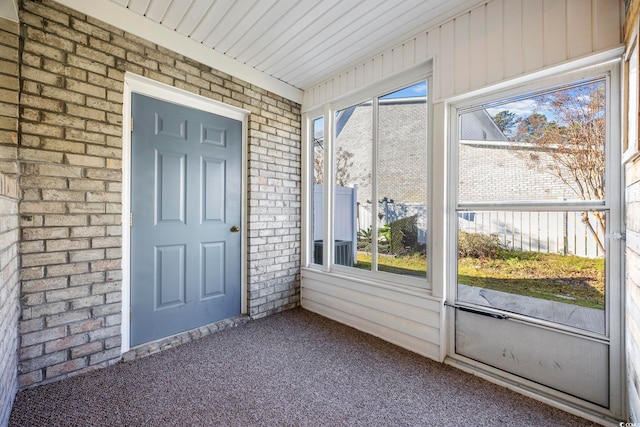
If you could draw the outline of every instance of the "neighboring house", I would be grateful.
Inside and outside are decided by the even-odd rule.
[[[615,215],[626,211],[626,233],[626,246],[611,237],[611,246],[627,247],[624,255],[614,259],[609,335],[580,339],[612,364],[596,382],[606,390],[594,400],[557,391],[556,384],[534,384],[488,366],[492,359],[465,364],[456,360],[455,310],[448,305],[452,241],[450,221],[456,220],[449,181],[452,108],[472,97],[537,82],[588,66],[612,64],[633,41],[640,1],[629,1],[624,26],[624,1],[598,0],[589,2],[528,0],[457,1],[456,12],[429,22],[404,39],[388,39],[379,51],[328,76],[313,62],[274,78],[222,54],[210,55],[208,48],[143,17],[146,10],[124,9],[125,0],[62,0],[22,1],[0,0],[0,338],[0,425],[7,422],[16,390],[65,378],[171,347],[216,330],[299,306],[332,318],[436,360],[449,362],[519,391],[596,421],[640,420],[638,311],[640,307],[640,163],[630,154],[626,166],[617,163],[613,171],[626,173],[626,201],[610,208]],[[306,156],[313,137],[303,134],[306,124],[357,93],[359,102],[426,78],[430,83],[429,146],[394,138],[403,132],[386,124],[392,135],[385,135],[384,182],[377,192],[406,203],[422,203],[430,190],[429,276],[418,283],[390,276],[357,276],[311,266],[313,237],[308,230],[312,167]],[[165,287],[162,280],[152,283],[164,292],[158,301],[146,302],[170,309],[181,307],[188,284],[175,272],[186,266],[193,248],[175,240],[176,233],[156,233],[138,232],[140,226],[154,221],[169,226],[200,221],[218,237],[195,241],[202,260],[205,300],[215,300],[225,279],[237,286],[232,313],[175,331],[159,330],[158,338],[136,340],[131,331],[142,320],[141,330],[155,327],[137,304],[138,274],[171,278],[183,288]],[[200,165],[202,176],[187,176],[189,156],[164,140],[137,153],[140,129],[162,137],[197,141]],[[193,210],[191,191],[199,185],[218,185],[224,168],[239,173],[226,198],[199,198],[203,208]],[[516,159],[496,156],[502,150],[475,142],[465,146],[480,160],[468,167],[499,167]],[[130,262],[141,253],[136,243],[153,245],[158,272],[138,271],[148,262]],[[369,107],[364,104],[338,123],[342,134],[370,132],[370,127],[349,130]],[[229,247],[234,248],[229,267],[235,277],[221,277],[217,268]],[[375,192],[353,176],[361,205]],[[252,30],[227,21],[230,39]],[[407,103],[396,112],[423,115],[423,107]],[[219,206],[225,203],[236,210],[231,224]],[[488,137],[495,131],[485,117],[477,117]],[[287,67],[290,59],[274,57],[270,68]],[[591,378],[592,370],[581,369],[571,379]],[[367,161],[372,152],[355,153],[354,162]],[[416,150],[429,147],[427,165]],[[285,29],[260,44],[290,35]],[[243,152],[226,155],[226,148],[240,146]],[[562,350],[571,332],[552,348]],[[296,87],[284,80],[302,75]],[[225,39],[228,50],[243,48]],[[186,322],[193,320],[183,312],[175,317]],[[501,339],[501,333],[474,339]],[[393,35],[376,28],[377,37]],[[411,180],[423,172],[429,180]],[[190,235],[200,238],[198,229],[190,229]],[[392,179],[402,174],[402,186]],[[306,53],[304,40],[295,40]],[[611,98],[617,106],[621,92]],[[314,15],[299,23],[315,21]]]
[[[460,134],[462,140],[489,141],[502,142],[509,141],[485,109],[480,109],[469,112],[463,115],[461,119],[461,129]]]
[[[424,98],[402,98],[386,100],[381,105],[380,139],[385,141],[387,148],[379,162],[378,179],[381,194],[393,195],[397,203],[423,204],[427,194],[428,183],[424,180],[422,163],[426,158],[427,145],[426,140],[426,120],[427,106]],[[350,159],[350,181],[346,186],[358,186],[360,195],[357,201],[361,204],[370,203],[371,185],[371,157],[369,153],[371,145],[370,133],[371,115],[371,103],[357,104],[353,109],[348,109],[348,114],[339,115],[336,123],[339,146],[344,147],[354,156]]]

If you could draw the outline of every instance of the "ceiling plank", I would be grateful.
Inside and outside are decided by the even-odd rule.
[[[249,56],[244,62],[249,63],[259,69],[261,63],[273,54],[272,49],[275,46],[279,50],[288,49],[288,45],[292,45],[299,37],[304,37],[304,33],[309,28],[311,24],[342,0],[327,0],[320,2],[314,2],[312,7],[303,12],[301,16],[293,15],[292,18],[298,18],[283,23],[280,34],[268,44],[269,48],[265,45],[263,49],[256,51],[255,54]],[[307,2],[303,2],[304,7],[308,6]]]
[[[276,73],[271,73],[274,77],[288,81],[296,85],[300,84],[306,87],[312,86],[325,79],[323,74],[337,74],[358,64],[358,62],[351,59],[349,55],[353,56],[355,52],[360,52],[361,56],[369,57],[405,42],[408,28],[421,28],[421,24],[430,16],[431,11],[419,9],[404,11],[403,16],[388,20],[375,31],[368,34],[364,33],[349,35],[350,50],[339,42],[331,51],[325,52],[324,56],[319,54],[316,58],[309,58],[299,67],[289,67],[301,72],[297,76],[291,75],[292,71],[287,76]],[[320,60],[325,60],[330,55],[333,64],[339,64],[330,69],[326,68],[322,69],[322,65],[318,65]],[[306,72],[303,79],[301,68],[304,68]],[[416,13],[415,10],[421,10],[423,13]],[[401,26],[395,24],[402,21]],[[419,34],[414,30],[414,35]]]
[[[260,27],[268,30],[274,23],[263,18],[273,7],[277,0],[262,0],[255,3],[254,7],[248,8],[239,5],[240,2],[237,2],[222,23],[214,29],[204,41],[204,44],[213,47],[221,53],[227,53],[228,49],[239,40],[253,27]]]
[[[191,6],[194,0],[173,0],[166,11],[165,15],[162,19],[162,24],[166,26],[172,30],[176,30],[177,27]]]
[[[355,57],[359,54],[363,56],[366,52],[369,57],[379,53],[380,49],[385,50],[406,41],[407,30],[415,27],[416,23],[422,22],[422,17],[412,10],[419,10],[416,5],[421,1],[417,0],[412,7],[400,12],[396,10],[387,10],[375,17],[366,17],[358,22],[365,24],[358,28],[354,25],[354,29],[349,33],[350,28],[337,33],[324,41],[324,45],[316,47],[316,55],[312,57],[305,53],[299,67],[288,67],[291,71],[286,75],[274,69],[271,74],[280,78],[295,78],[303,73],[310,77],[309,71],[314,69],[317,73],[323,62],[331,58],[335,64],[340,57],[343,61],[348,61],[350,56]],[[357,65],[356,63],[351,63],[346,68]]]
[[[354,13],[353,10],[363,2],[355,2],[348,0],[340,1],[340,2],[331,8],[311,22],[298,37],[291,38],[276,51],[272,52],[261,62],[254,65],[262,71],[269,73],[267,70],[277,66],[284,61],[291,57],[293,52],[306,52],[313,51],[315,46],[322,38],[321,34],[330,34],[338,31],[341,27],[338,23],[344,24],[348,20],[348,16]]]
[[[143,15],[144,15],[146,11],[149,4],[150,0],[129,0],[128,5],[127,7],[132,11],[138,14]]]
[[[212,31],[224,20],[228,20],[227,15],[230,9],[236,2],[236,0],[216,0],[211,6],[206,13],[201,19],[199,23],[189,36],[192,38],[203,43]]]
[[[248,0],[241,1],[236,1],[227,11],[225,15],[209,33],[202,42],[206,46],[216,49],[219,53],[224,53],[225,49],[222,47],[224,39],[236,28],[243,28],[245,25],[241,22],[249,15],[254,16],[253,11],[256,10],[260,12],[264,12],[264,6],[274,0],[253,1],[252,5],[247,5]]]
[[[324,31],[321,38],[319,37],[320,42],[313,47],[312,51],[307,51],[295,57],[297,64],[292,67],[290,61],[281,61],[273,66],[263,70],[269,74],[281,76],[292,73],[297,74],[315,69],[328,59],[333,57],[338,53],[348,56],[359,55],[361,47],[354,46],[354,42],[364,40],[368,41],[363,47],[371,46],[369,41],[377,35],[385,32],[380,28],[393,22],[405,29],[404,22],[397,14],[397,9],[389,2],[382,0],[368,11],[354,20],[339,19],[336,23],[336,29],[331,28],[329,32]],[[412,0],[416,3],[421,0]]]
[[[166,13],[171,2],[171,0],[152,0],[147,10],[146,15],[149,18],[157,22],[161,22]]]
[[[228,49],[227,54],[243,62],[248,58],[259,52],[272,43],[275,38],[288,30],[288,24],[298,21],[303,15],[307,13],[308,5],[304,4],[300,1],[292,2],[289,0],[279,0],[279,3],[274,6],[268,13],[264,15],[263,20],[272,24],[269,27],[257,26],[250,28],[246,34],[232,46]]]
[[[176,28],[176,31],[182,34],[190,37],[195,28],[201,23],[203,18],[212,5],[212,0],[194,0]],[[201,43],[202,39],[193,39]]]

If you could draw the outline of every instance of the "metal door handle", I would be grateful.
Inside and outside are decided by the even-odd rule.
[[[240,228],[239,227],[234,225],[234,226],[231,227],[230,231],[236,233],[234,232],[239,232],[240,230]]]

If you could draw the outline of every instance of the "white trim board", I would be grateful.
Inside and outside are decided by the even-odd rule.
[[[247,222],[247,160],[248,156],[247,137],[249,111],[228,105],[128,72],[125,75],[123,93],[123,122],[122,177],[122,286],[121,354],[130,350],[130,292],[131,288],[130,277],[130,245],[131,233],[130,229],[131,195],[131,100],[132,94],[136,93],[229,118],[242,122],[242,175],[241,229],[245,231]],[[246,238],[242,237],[241,245],[241,314],[247,314]]]
[[[55,0],[60,4],[92,17],[181,54],[201,63],[231,75],[295,102],[301,104],[303,99],[303,91],[239,62],[200,43],[179,34],[149,19],[139,15],[110,1],[64,0]]]
[[[0,0],[0,18],[4,18],[14,22],[19,22],[18,9],[17,0]]]

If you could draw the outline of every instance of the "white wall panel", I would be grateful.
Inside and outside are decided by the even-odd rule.
[[[617,44],[622,38],[622,34],[620,26],[620,22],[623,17],[624,9],[621,7],[614,7],[611,0],[594,0],[595,6],[593,13],[597,18],[595,21],[595,44],[594,49],[597,51],[605,49],[609,46]]]
[[[333,306],[325,305],[311,300],[302,306],[308,310],[337,321],[347,325],[419,354],[439,361],[439,347],[433,344],[405,335],[396,334],[394,330],[382,325],[369,322],[360,317],[344,311],[336,309]]]
[[[472,67],[470,63],[470,48],[469,27],[470,25],[469,14],[463,14],[454,21],[454,81],[455,91],[459,93],[468,91],[470,83],[470,75],[473,74]]]
[[[402,313],[404,306],[397,303],[386,302],[380,298],[375,298],[357,291],[350,291],[342,287],[332,286],[326,282],[316,287],[310,286],[305,287],[305,298],[316,303],[329,306],[342,311],[355,314],[368,322],[384,326],[395,331],[394,335],[407,335],[415,339],[436,344],[439,339],[439,330],[412,319],[420,320],[420,313],[411,319],[407,318],[410,313]],[[358,305],[357,310],[353,311],[354,303]]]
[[[339,85],[339,89],[340,93],[348,93],[349,91],[349,84],[348,86],[349,78],[349,72],[345,73],[340,76]]]
[[[401,68],[399,67],[394,67],[394,58],[393,51],[392,49],[387,51],[382,55],[382,75],[384,76],[393,74],[394,70],[394,68]]]
[[[546,66],[562,62],[567,59],[566,8],[565,0],[543,0],[543,23],[544,45],[544,65]]]
[[[411,291],[373,284],[334,275],[330,276],[304,269],[302,273],[301,299],[303,308],[344,323],[420,354],[438,360],[440,356],[440,304],[436,299],[429,296],[427,290]]]
[[[502,81],[504,78],[504,51],[503,4],[502,0],[497,0],[488,4],[484,7],[486,15],[486,37],[487,49],[486,53],[487,75],[487,79],[486,83],[493,83]],[[479,83],[480,88],[484,83]]]
[[[440,83],[440,94],[446,94],[453,93],[455,86],[454,80],[456,71],[455,68],[455,54],[454,25],[454,21],[447,22],[440,29],[440,51],[438,54],[440,59],[439,63]]]
[[[356,89],[357,73],[357,68],[348,72],[347,83],[347,91],[350,92]]]
[[[524,68],[522,31],[523,25],[522,4],[521,0],[509,0],[503,2],[503,23],[504,53],[505,77],[510,78],[522,74]]]
[[[438,98],[440,93],[440,80],[441,76],[440,69],[440,58],[437,52],[439,52],[440,34],[440,28],[436,28],[427,34],[427,49],[426,58],[433,57],[434,60],[433,65],[433,88],[430,88],[431,91],[429,95],[434,98]]]
[[[428,52],[427,48],[428,44],[428,33],[423,33],[415,38],[414,57],[414,62],[417,62],[421,59],[427,57]]]
[[[544,32],[539,29],[544,28],[543,13],[543,2],[536,2],[526,1],[522,3],[523,11],[522,9],[523,16],[530,18],[523,20],[523,39],[526,52],[524,56],[524,71],[527,72],[543,68],[544,62]]]
[[[477,87],[481,86],[486,82],[487,70],[487,50],[488,46],[486,36],[486,21],[485,17],[486,13],[486,8],[478,8],[470,12],[469,19],[469,57],[470,65],[474,71],[470,73],[469,81],[470,87]]]
[[[405,42],[356,67],[356,74],[362,73],[362,79],[356,79],[356,87],[348,86],[349,91],[357,90],[428,59],[435,58],[433,95],[436,102],[442,100],[509,79],[514,78],[574,59],[620,46],[622,35],[622,22],[624,5],[622,0],[492,0]],[[331,94],[312,88],[305,93],[303,110],[314,108],[332,99]],[[345,95],[338,90],[333,97]],[[330,80],[340,80],[340,74]]]
[[[383,56],[382,54],[373,58],[372,67],[373,76],[371,77],[375,80],[373,81],[378,80],[384,77],[383,68]]]
[[[412,39],[405,43],[402,50],[403,55],[403,67],[410,67],[414,65],[416,61],[415,54],[415,50],[416,40]]]
[[[595,28],[592,24],[592,11],[590,7],[585,7],[588,5],[593,5],[593,3],[582,0],[567,0],[567,39],[568,57],[573,58],[583,56],[592,51],[592,40],[595,35]]]
[[[374,81],[373,72],[373,61],[371,60],[364,63],[362,67],[357,67],[363,70],[362,75],[362,80],[359,87],[363,87],[365,85],[369,82]]]

